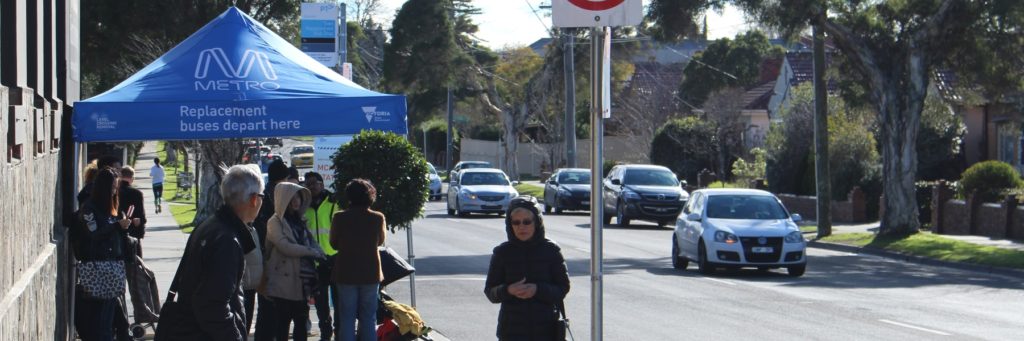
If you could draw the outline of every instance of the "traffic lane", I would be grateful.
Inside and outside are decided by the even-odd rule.
[[[687,274],[711,282],[723,282],[723,286],[751,285],[785,293],[796,300],[807,299],[825,302],[851,300],[856,309],[851,312],[827,306],[812,316],[826,316],[830,313],[844,312],[858,322],[848,321],[843,326],[861,325],[869,329],[877,329],[880,323],[893,330],[879,337],[889,339],[904,332],[899,329],[920,329],[914,331],[928,335],[953,335],[1002,338],[1021,332],[1012,322],[1019,321],[1024,309],[1020,304],[1003,305],[996,309],[987,309],[1001,301],[1020,302],[1020,285],[1010,279],[938,267],[927,267],[875,257],[864,257],[809,248],[809,273],[801,278],[791,278],[778,269],[765,274],[751,269],[708,277],[696,275],[693,265]],[[676,273],[670,266],[671,229],[658,229],[654,224],[635,229],[622,229],[609,226],[604,229],[605,259],[605,301],[611,302],[619,270],[648,261],[647,268],[654,273]],[[589,245],[589,216],[575,216],[547,215],[547,226],[558,225],[575,226],[586,232],[585,236],[568,235],[556,238],[587,247],[570,247],[569,250],[585,251]],[[849,335],[869,336],[860,328],[851,328]],[[636,284],[647,286],[660,283],[655,279]],[[609,318],[617,310],[605,310],[606,326]],[[860,318],[859,311],[872,311],[872,316]],[[837,321],[845,318],[840,315],[828,319]],[[824,335],[830,335],[831,330],[823,330]],[[944,297],[939,302],[933,297]],[[559,230],[550,228],[556,235]],[[582,256],[589,258],[589,251]],[[957,330],[952,333],[942,331]]]

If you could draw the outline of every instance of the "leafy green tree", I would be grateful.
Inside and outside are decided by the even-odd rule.
[[[422,212],[429,193],[429,181],[426,177],[428,170],[426,162],[422,155],[405,137],[390,132],[372,131],[363,131],[332,155],[332,161],[335,172],[335,180],[332,187],[342,207],[348,207],[348,202],[344,195],[344,188],[349,181],[358,178],[368,179],[377,190],[377,199],[372,208],[384,214],[389,228],[393,233],[398,229],[409,228],[413,220],[422,216]]]
[[[765,58],[781,56],[784,52],[782,48],[771,44],[765,35],[759,31],[750,31],[737,35],[734,40],[723,38],[709,44],[706,50],[697,54],[683,71],[683,81],[678,89],[681,98],[695,107],[701,107],[713,92],[729,87],[745,88],[754,85],[759,81],[761,63]]]
[[[438,116],[420,124],[420,136],[413,138],[423,138],[423,134],[426,134],[426,141],[420,141],[420,145],[425,145],[427,161],[443,167],[445,160],[445,155],[447,152],[447,122]],[[453,127],[452,144],[453,162],[457,162],[461,143],[461,135],[459,131]]]
[[[802,184],[805,178],[814,179],[814,172],[808,173],[807,167],[809,158],[809,150],[813,144],[813,90],[808,82],[793,89],[789,104],[780,113],[782,123],[774,123],[770,126],[766,141],[766,177],[770,191],[777,193],[809,194]]]
[[[697,173],[704,169],[712,169],[716,167],[715,158],[718,152],[715,133],[717,128],[712,123],[693,117],[680,118],[671,120],[658,129],[651,144],[650,159],[652,163],[664,166],[670,169],[679,176],[686,179],[691,184],[697,183]]]
[[[918,163],[917,176],[919,180],[932,181],[942,179],[952,180],[957,178],[962,169],[961,163],[962,159],[960,146],[966,128],[959,115],[955,114],[936,94],[930,93],[926,99],[921,117],[921,126],[917,139],[917,144]]]
[[[735,161],[732,166],[732,170],[733,174],[736,178],[745,182],[752,180],[765,178],[766,162],[766,150],[759,148],[754,148],[750,150],[750,161],[740,158]]]
[[[903,234],[916,233],[919,226],[914,182],[918,166],[916,142],[929,81],[933,71],[940,67],[952,68],[967,83],[976,83],[992,90],[1019,89],[1022,74],[1019,53],[1024,46],[1020,33],[1024,28],[1024,2],[1016,0],[990,0],[968,1],[946,0],[860,1],[797,0],[787,1],[750,0],[653,0],[648,15],[663,27],[671,27],[665,18],[695,18],[708,8],[733,3],[764,24],[790,34],[801,32],[809,25],[818,25],[850,62],[852,70],[862,82],[879,116],[883,161],[885,213],[881,220],[880,234]]]

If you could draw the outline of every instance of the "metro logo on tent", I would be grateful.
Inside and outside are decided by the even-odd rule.
[[[195,91],[214,90],[276,90],[281,87],[278,83],[270,81],[279,79],[270,60],[266,53],[260,52],[250,49],[246,49],[236,68],[222,48],[210,48],[200,51],[195,70]],[[216,81],[212,80],[204,82],[199,81],[207,78],[211,64],[215,64],[220,70],[222,75],[227,79],[236,79],[236,81],[228,81],[224,80]],[[267,81],[255,81],[248,78],[255,65]]]

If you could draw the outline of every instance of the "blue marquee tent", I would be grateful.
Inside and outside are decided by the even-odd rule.
[[[165,54],[126,80],[104,93],[75,104],[73,120],[73,138],[78,142],[105,141],[212,139],[250,137],[354,134],[365,128],[407,134],[405,96],[376,93],[351,82],[313,59],[238,9],[232,7]]]

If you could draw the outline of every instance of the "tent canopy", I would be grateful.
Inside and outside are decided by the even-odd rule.
[[[250,137],[354,134],[365,128],[407,134],[405,96],[378,93],[359,86],[319,63],[238,9],[232,7],[155,61],[105,93],[76,103],[73,119],[73,138],[79,142],[102,141],[211,139]]]

